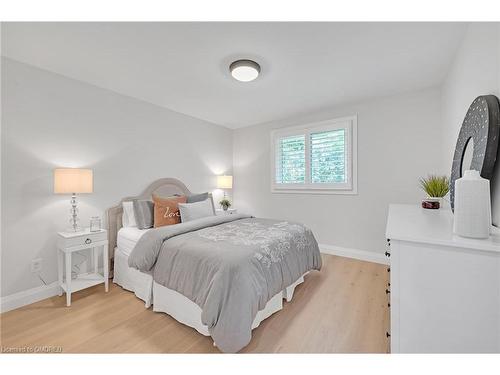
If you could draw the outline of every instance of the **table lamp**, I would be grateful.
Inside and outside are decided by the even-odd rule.
[[[233,187],[233,176],[229,176],[223,175],[225,176],[217,176],[217,188],[219,189],[223,189],[224,191],[224,198],[226,198],[226,193],[225,189],[232,189]]]
[[[90,169],[64,168],[54,169],[54,193],[59,194],[71,194],[71,214],[70,223],[73,231],[76,232],[82,230],[77,223],[79,222],[76,195],[78,193],[93,193],[93,171]]]
[[[226,193],[225,189],[232,189],[233,176],[221,175],[223,176],[217,176],[217,188],[219,189],[223,189],[224,191],[224,198],[226,198]]]

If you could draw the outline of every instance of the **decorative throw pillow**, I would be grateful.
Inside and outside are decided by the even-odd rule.
[[[124,227],[137,227],[134,211],[133,202],[131,201],[126,201],[122,203],[123,210],[122,223],[123,228]]]
[[[207,193],[203,193],[190,195],[187,197],[187,203],[192,203],[204,201],[208,199],[210,199],[211,204],[213,212],[214,215],[215,213],[215,208],[212,195],[211,193],[205,192]]]
[[[133,205],[135,217],[136,224],[139,229],[145,229],[152,228],[154,223],[154,205],[152,201],[146,200],[134,200]]]
[[[163,198],[153,195],[154,209],[154,226],[155,228],[163,226],[176,224],[180,223],[180,215],[178,205],[180,203],[186,203],[186,196]]]
[[[178,204],[180,212],[182,222],[186,222],[205,217],[214,216],[213,208],[212,205],[211,200],[207,198],[203,201],[192,203],[180,203]]]

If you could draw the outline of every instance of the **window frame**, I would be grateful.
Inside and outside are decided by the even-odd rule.
[[[271,130],[270,136],[271,140],[271,193],[287,193],[328,194],[357,194],[357,115],[353,115],[346,117],[338,118],[296,126]],[[312,133],[337,130],[344,129],[346,134],[345,145],[345,163],[346,183],[311,183],[311,171],[310,138]],[[306,140],[305,145],[305,183],[291,183],[285,184],[276,182],[276,176],[277,144],[281,138],[296,135],[304,135]]]

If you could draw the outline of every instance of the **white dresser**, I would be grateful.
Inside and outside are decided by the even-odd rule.
[[[386,291],[390,296],[391,326],[389,334],[392,353],[465,353],[500,352],[500,230],[492,226],[492,234],[489,239],[483,240],[466,239],[453,235],[453,214],[449,209],[426,210],[414,205],[390,205],[386,233],[388,244],[387,255],[390,261],[390,285]]]

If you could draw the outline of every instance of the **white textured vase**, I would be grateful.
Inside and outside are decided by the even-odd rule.
[[[455,181],[454,220],[454,233],[462,237],[475,238],[489,238],[491,227],[491,213],[490,184],[489,180],[482,178],[477,170],[466,170],[463,177]]]

